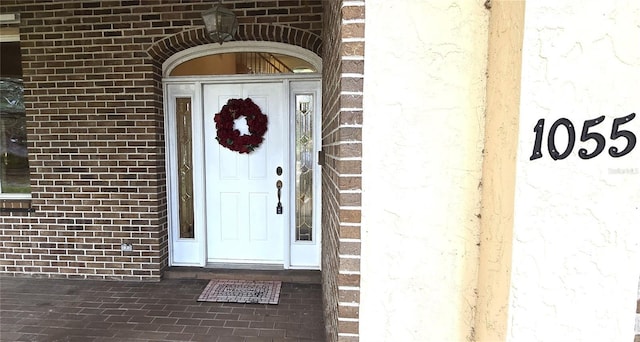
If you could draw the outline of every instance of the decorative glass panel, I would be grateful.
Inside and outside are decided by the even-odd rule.
[[[296,211],[296,241],[313,241],[313,235],[312,214],[313,206],[313,163],[314,159],[313,152],[313,106],[313,95],[295,95],[296,111],[296,125],[295,129],[296,147],[295,155],[296,167],[295,205]]]
[[[194,238],[194,218],[193,195],[193,176],[192,153],[192,131],[191,98],[176,98],[176,112],[178,151],[178,182],[179,204],[180,238]]]

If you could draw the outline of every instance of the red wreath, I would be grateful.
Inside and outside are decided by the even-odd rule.
[[[230,99],[222,108],[220,112],[215,115],[214,120],[216,123],[217,135],[216,140],[223,146],[231,150],[241,153],[250,153],[260,146],[263,141],[263,137],[267,129],[268,120],[266,115],[262,113],[260,109],[250,98],[245,99]],[[239,130],[234,128],[234,120],[245,116],[250,134],[240,134]]]

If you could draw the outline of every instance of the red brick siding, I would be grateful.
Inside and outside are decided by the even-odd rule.
[[[331,341],[359,341],[359,329],[360,242],[361,194],[361,163],[362,147],[361,127],[363,118],[362,101],[364,62],[364,1],[332,1],[325,4],[323,40],[324,49],[323,68],[323,148],[326,162],[323,168],[323,292],[325,304],[325,321],[327,328],[327,338]]]
[[[209,42],[202,32],[201,12],[213,5],[213,0],[143,0],[80,1],[5,0],[0,3],[0,13],[19,13],[21,17],[20,30],[28,125],[29,154],[32,182],[32,213],[9,213],[0,210],[0,273],[63,277],[126,279],[158,279],[167,265],[168,249],[167,237],[166,181],[161,80],[161,63],[172,54],[192,46]],[[238,39],[273,40],[292,43],[320,52],[322,0],[261,1],[226,0],[221,3],[234,10],[242,24]],[[133,252],[122,252],[119,245],[124,242],[133,243]],[[16,207],[15,203],[1,203],[5,207]]]

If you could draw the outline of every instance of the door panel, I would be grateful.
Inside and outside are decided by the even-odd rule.
[[[249,193],[249,212],[251,212],[249,226],[250,240],[255,241],[262,241],[268,239],[268,233],[267,226],[262,222],[267,222],[268,218],[269,201],[267,196],[263,193]],[[267,211],[263,209],[267,207]]]
[[[284,247],[288,224],[288,214],[276,215],[277,195],[276,182],[279,178],[287,185],[284,176],[277,176],[275,170],[279,166],[288,171],[288,128],[283,100],[283,83],[225,84],[203,85],[204,106],[205,184],[207,238],[207,263],[259,263],[284,264]],[[216,139],[216,130],[213,118],[227,102],[230,98],[251,98],[268,117],[269,122],[264,141],[261,146],[251,153],[243,154],[229,150],[219,145]],[[283,190],[281,200],[285,209],[289,209],[287,192]]]

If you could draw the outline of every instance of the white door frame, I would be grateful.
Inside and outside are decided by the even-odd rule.
[[[175,228],[178,221],[177,156],[175,109],[175,97],[191,97],[193,118],[192,127],[202,127],[203,96],[202,91],[204,84],[222,84],[268,82],[283,82],[285,90],[283,102],[288,109],[287,117],[295,110],[295,93],[313,93],[315,97],[314,120],[314,154],[321,149],[321,59],[311,51],[295,46],[281,43],[263,42],[230,42],[223,45],[209,44],[192,48],[181,52],[169,58],[163,65],[163,81],[165,124],[166,163],[167,181],[169,262],[170,266],[206,266],[207,255],[206,246],[205,203],[204,193],[195,193],[194,204],[194,213],[195,233],[201,239],[178,239],[179,230]],[[211,54],[247,51],[280,53],[300,58],[312,64],[319,73],[307,74],[239,75],[217,76],[168,76],[171,70],[181,63],[194,58]],[[313,184],[314,197],[313,212],[314,240],[313,244],[317,244],[315,255],[309,255],[309,243],[292,241],[295,237],[295,210],[289,210],[289,234],[283,234],[285,239],[284,263],[282,268],[320,269],[321,246],[321,167],[315,162]],[[194,159],[204,155],[204,135],[202,129],[193,129],[193,153]],[[193,180],[195,184],[204,184],[205,180],[204,162],[194,166]],[[289,197],[291,201],[290,208],[294,205],[295,187],[290,187]],[[305,258],[310,261],[295,264],[291,262],[294,258]],[[290,131],[295,131],[295,122],[290,121]],[[290,138],[290,151],[294,151],[294,141]],[[290,160],[291,170],[295,164],[295,160]],[[175,253],[176,248],[182,251],[180,256]],[[289,153],[290,158],[295,159],[294,153]],[[294,183],[293,175],[290,184]]]

